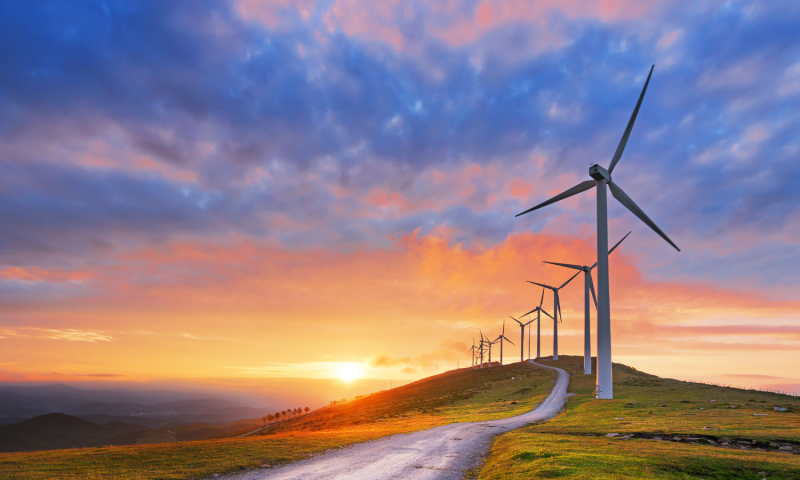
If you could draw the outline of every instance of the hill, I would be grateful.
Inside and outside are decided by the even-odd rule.
[[[562,357],[557,363],[542,358],[543,362],[564,368],[572,374],[569,392],[574,393],[563,414],[543,424],[522,428],[498,437],[483,468],[471,475],[487,479],[526,478],[554,478],[763,479],[762,470],[771,479],[800,479],[800,455],[792,455],[800,445],[800,403],[796,397],[689,383],[653,376],[624,365],[614,364],[616,400],[592,400],[594,376],[582,375],[582,357]],[[271,426],[246,429],[217,439],[166,443],[26,453],[0,454],[0,477],[36,480],[48,478],[187,479],[303,459],[312,454],[397,433],[411,432],[447,423],[505,417],[529,410],[550,391],[554,373],[532,365],[519,363],[484,370],[460,369],[318,410],[311,415]],[[778,412],[775,405],[787,410]]]
[[[9,454],[0,454],[0,477],[27,479],[64,478],[104,478],[123,479],[154,478],[171,479],[204,478],[212,474],[301,459],[308,455],[358,442],[373,440],[387,435],[412,432],[451,422],[480,420],[505,417],[529,410],[549,393],[555,373],[526,363],[518,363],[501,367],[474,370],[462,369],[423,379],[417,382],[320,409],[310,416],[287,421],[266,431],[251,427],[219,439],[178,442],[155,445],[138,445]]]
[[[0,451],[9,452],[60,449],[94,446],[120,436],[149,431],[148,427],[131,423],[111,422],[105,425],[100,425],[69,415],[57,413],[52,413],[39,416],[16,423],[0,426]],[[110,444],[121,444],[119,441]]]
[[[615,400],[593,400],[594,375],[582,375],[583,357],[561,356],[558,361],[546,361],[542,363],[564,368],[572,374],[569,392],[576,394],[568,402],[564,413],[545,423],[516,430],[497,438],[486,464],[475,476],[482,479],[531,478],[616,478],[645,479],[659,478],[680,479],[800,479],[800,398],[779,394],[698,384],[650,375],[621,364],[613,364]]]

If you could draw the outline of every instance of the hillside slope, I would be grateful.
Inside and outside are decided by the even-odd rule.
[[[8,454],[0,454],[0,477],[33,480],[57,478],[129,479],[150,478],[172,479],[205,478],[209,475],[297,460],[329,449],[380,438],[389,435],[416,431],[452,422],[503,418],[530,410],[550,392],[554,375],[551,371],[527,364],[517,364],[481,370],[464,369],[450,372],[321,410],[312,423],[309,418],[292,420],[264,435],[169,443],[156,445],[140,445]]]
[[[484,479],[529,478],[547,478],[551,477],[613,479],[619,478],[710,479],[757,479],[766,476],[771,479],[800,479],[800,398],[777,394],[697,384],[653,376],[620,364],[614,364],[615,400],[594,400],[594,375],[573,374],[569,392],[577,394],[570,399],[563,414],[546,423],[520,429],[497,438],[491,454],[478,476]],[[582,372],[582,357],[561,356],[560,360],[543,362],[573,372]]]

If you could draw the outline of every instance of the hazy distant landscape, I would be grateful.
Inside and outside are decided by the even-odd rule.
[[[29,451],[33,450],[144,443],[154,443],[205,438],[238,430],[260,422],[259,418],[275,411],[272,407],[255,408],[230,400],[215,398],[186,398],[164,402],[164,398],[185,397],[185,393],[164,391],[158,392],[137,392],[119,389],[83,389],[61,384],[50,384],[39,386],[0,386],[0,451]]]

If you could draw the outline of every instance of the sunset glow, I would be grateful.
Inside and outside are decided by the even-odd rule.
[[[359,378],[361,374],[361,371],[357,364],[344,364],[339,367],[337,373],[337,377],[346,382],[350,382]]]

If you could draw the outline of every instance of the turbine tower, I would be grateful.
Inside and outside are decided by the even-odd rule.
[[[482,330],[481,332],[479,328],[480,336],[481,336],[480,343],[480,366],[481,370],[483,367],[484,361],[484,337],[482,334]]]
[[[503,340],[504,340],[514,345],[504,334],[504,329],[505,321],[503,321],[503,327],[501,335],[495,340],[495,343],[498,342],[500,343],[501,352],[500,353],[500,364],[502,367],[503,363]]]
[[[536,318],[532,320],[524,325],[518,320],[512,316],[515,322],[519,323],[523,330],[524,331],[527,326],[536,321],[536,358],[540,358],[542,351],[541,336],[542,330],[541,326],[542,312],[546,315],[551,318],[549,313],[548,313],[541,307],[544,302],[544,287],[542,290],[542,297],[539,301],[539,306],[522,316],[525,317],[536,311]],[[531,330],[529,327],[528,332],[528,361],[531,357]],[[522,348],[520,348],[520,357],[522,354]]]
[[[519,324],[521,329],[521,338],[520,361],[523,362],[524,360],[524,335],[525,327],[537,320],[533,319],[528,322],[524,324],[517,319],[512,316],[508,316],[513,320]],[[530,350],[530,345],[529,348]]]
[[[597,309],[597,301],[592,279],[591,272],[597,265],[597,261],[591,266],[582,266],[545,261],[545,263],[582,271],[584,273],[585,293],[585,313],[584,336],[584,374],[591,375],[591,362],[590,305],[589,297],[590,293],[594,300],[595,306]],[[624,241],[631,232],[629,232],[623,238],[608,251],[609,255]]]
[[[543,288],[539,306],[527,313],[523,315],[523,317],[535,312],[537,313],[537,320],[536,318],[537,326],[537,359],[540,358],[540,329],[541,323],[540,321],[541,313],[545,313],[549,317],[552,319],[554,318],[542,308],[544,293],[544,288]],[[530,328],[529,330],[529,360],[530,358]]]
[[[472,346],[468,349],[466,350],[471,351],[472,362],[472,366],[474,369],[475,363],[475,354],[476,346],[475,348],[474,336],[473,338],[473,342]]]
[[[581,273],[577,272],[576,274],[559,287],[554,287],[534,282],[528,282],[551,290],[554,294],[554,317],[552,317],[554,320],[553,352],[553,360],[558,360],[558,348],[557,327],[560,318],[563,323],[560,305],[559,294],[559,290],[563,288]]]
[[[667,236],[632,200],[617,184],[612,181],[611,174],[622,155],[633,127],[653,71],[652,66],[646,82],[625,130],[607,170],[596,164],[589,167],[589,175],[593,178],[579,184],[548,200],[517,215],[517,217],[569,197],[597,186],[597,236],[598,290],[598,354],[596,387],[598,399],[613,399],[613,389],[611,343],[608,253],[607,197],[606,184],[616,199],[678,251],[681,251]]]

